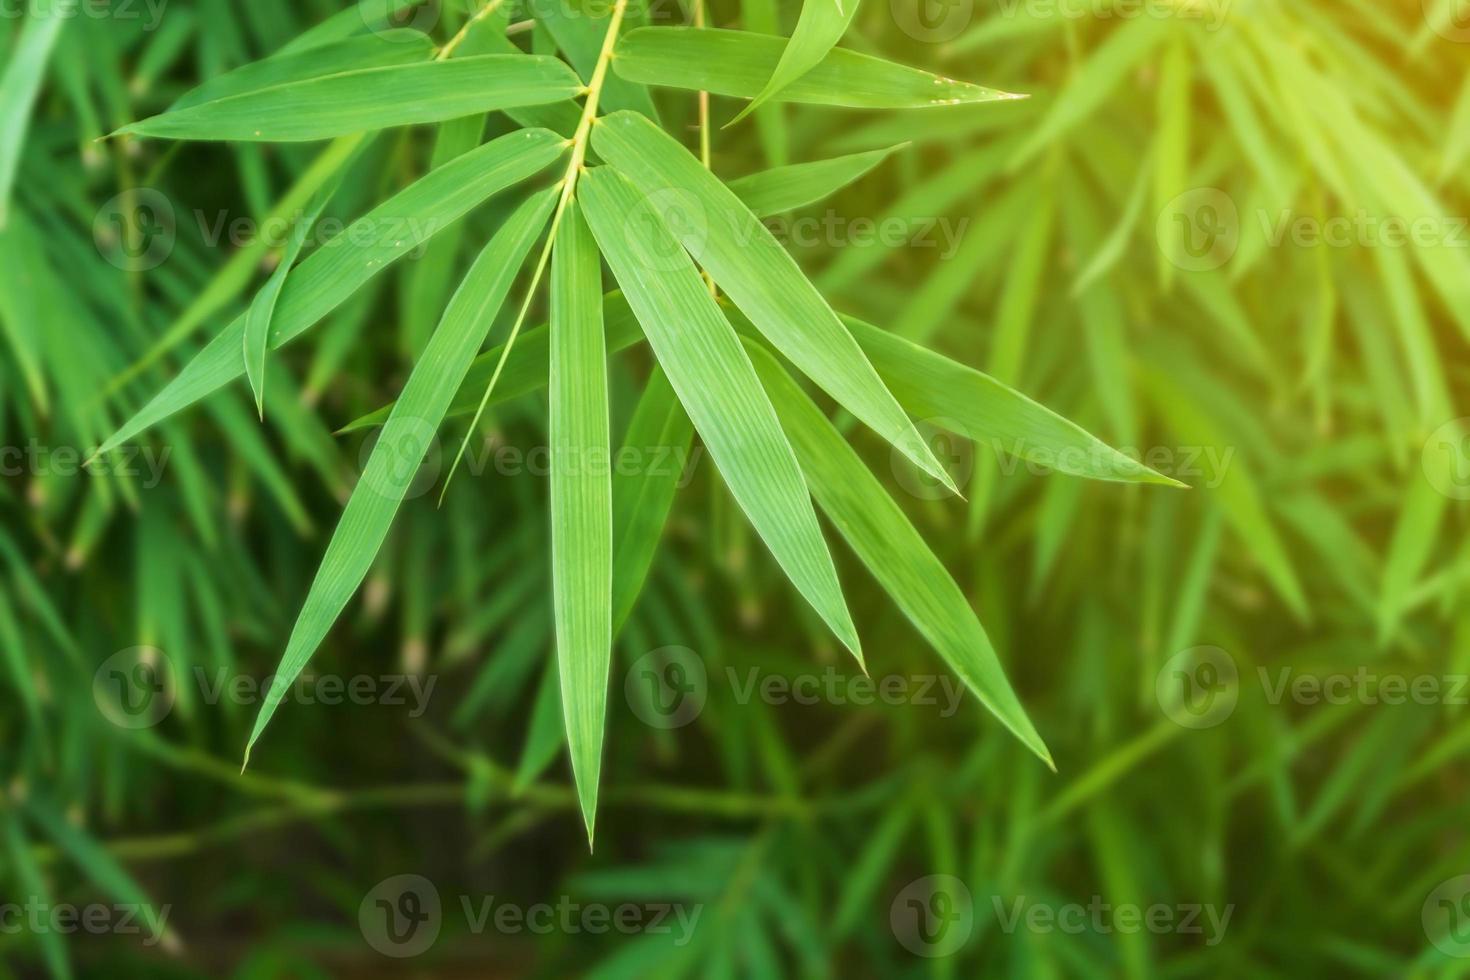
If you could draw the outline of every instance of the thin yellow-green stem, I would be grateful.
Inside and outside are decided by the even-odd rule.
[[[451,39],[436,52],[435,61],[445,60],[452,56],[453,52],[464,40],[474,25],[496,11],[504,4],[506,0],[490,0],[469,19]]]
[[[516,318],[479,405],[452,464],[440,496],[440,504],[478,426],[525,320],[531,303],[547,266],[562,218],[574,194],[578,176],[582,172],[591,129],[595,121],[601,91],[604,85],[613,49],[628,0],[616,0],[609,18],[609,22],[592,76],[586,88],[584,108],[570,143],[571,155],[567,170],[561,182],[561,190],[547,237]]]

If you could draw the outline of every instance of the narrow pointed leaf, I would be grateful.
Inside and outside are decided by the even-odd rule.
[[[858,0],[848,0],[846,6],[833,0],[804,0],[798,23],[771,76],[762,90],[732,121],[730,126],[739,121],[812,69],[830,52],[845,33],[859,6]]]
[[[247,379],[254,395],[258,414],[264,418],[265,368],[272,320],[281,291],[307,240],[308,234],[333,196],[349,164],[344,164],[335,177],[321,190],[293,228],[290,237],[284,246],[275,270],[253,299],[245,315],[243,330],[244,357]]]
[[[565,212],[553,248],[550,289],[550,353],[551,531],[554,615],[562,697],[572,767],[590,843],[593,839],[611,657],[612,521],[609,415],[601,294],[601,267],[596,245],[574,200]]]
[[[942,420],[946,426],[996,452],[1014,456],[1074,476],[1107,481],[1152,483],[1179,486],[1184,485],[1109,447],[1081,427],[991,377],[853,317],[843,319],[872,360],[880,375],[908,411],[920,416]]]
[[[655,365],[626,431],[620,452],[632,452],[634,458],[651,462],[628,471],[618,466],[613,477],[614,555],[612,614],[614,636],[621,631],[634,607],[648,575],[673,504],[674,497],[685,476],[694,430],[664,371]],[[656,460],[667,460],[663,465],[653,465]]]
[[[118,133],[173,139],[286,142],[317,140],[363,131],[444,120],[480,112],[562,101],[581,92],[582,83],[568,66],[555,58],[527,55],[487,55],[474,57],[363,69],[277,85],[167,112],[123,127]]]
[[[628,112],[606,116],[594,130],[593,147],[643,193],[632,220],[658,215],[759,330],[802,371],[839,402],[937,480],[954,491],[953,482],[832,309],[762,222],[687,150],[643,117]]]
[[[524,259],[545,224],[555,199],[555,189],[547,189],[530,198],[512,213],[478,257],[448,305],[441,322],[413,370],[337,526],[294,627],[279,668],[253,728],[246,750],[246,759],[283,698],[366,575],[454,395],[498,313]]]
[[[428,174],[350,225],[342,235],[312,252],[286,281],[273,319],[270,346],[276,350],[312,327],[378,273],[493,195],[542,170],[565,152],[564,139],[547,130],[525,130],[495,139]],[[242,351],[244,318],[240,316],[221,332],[151,401],[101,446],[96,455],[104,454],[240,376],[244,370]]]
[[[988,637],[963,593],[911,523],[839,432],[768,351],[748,340],[746,347],[783,424],[814,496],[820,507],[894,601],[989,710],[1050,767],[1052,758],[1010,685]]]
[[[729,322],[722,316],[694,266],[667,228],[655,220],[630,220],[643,200],[637,189],[613,169],[601,166],[585,174],[580,188],[588,221],[659,361],[734,496],[793,584],[861,663],[861,648],[802,476],[773,409]]]
[[[181,96],[168,109],[175,111],[294,82],[368,68],[427,63],[433,52],[432,40],[421,32],[410,30],[391,30],[380,33],[369,33],[333,42],[298,52],[283,53],[247,64],[209,80]]]
[[[11,193],[29,126],[31,113],[42,84],[51,53],[64,25],[74,17],[77,0],[44,0],[28,7],[32,12],[14,43],[8,49],[7,62],[0,76],[0,173],[0,230],[6,225]]]
[[[899,144],[888,148],[856,153],[829,159],[777,167],[728,182],[727,186],[756,215],[763,218],[797,209],[820,201],[862,178],[896,151],[904,148],[909,144]]]
[[[619,41],[612,64],[619,77],[638,82],[743,98],[757,97],[774,72],[787,45],[784,38],[732,30],[673,27],[642,27],[629,32]],[[773,96],[771,100],[862,108],[919,108],[1017,99],[1021,96],[939,76],[857,52],[834,48],[816,66]]]

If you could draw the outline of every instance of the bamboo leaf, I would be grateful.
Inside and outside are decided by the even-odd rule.
[[[900,509],[836,429],[768,352],[747,340],[746,347],[783,424],[812,493],[821,508],[893,600],[989,710],[1053,770],[1050,753],[1021,706],[980,623],[962,592]]]
[[[590,843],[593,839],[611,657],[613,530],[608,395],[601,301],[601,267],[596,245],[575,201],[568,205],[553,248],[550,290],[550,346],[551,537],[554,611],[562,698],[570,757]]]
[[[619,634],[626,623],[645,584],[688,460],[693,434],[692,425],[663,371],[655,365],[625,433],[621,449],[635,454],[634,459],[672,459],[670,464],[638,466],[630,470],[616,468],[613,479],[614,535],[614,560],[612,605],[614,637]]]
[[[318,140],[362,131],[446,120],[479,112],[559,102],[582,92],[583,85],[568,66],[554,58],[527,55],[487,55],[362,69],[281,84],[178,109],[125,126],[114,134],[177,139],[284,142]]]
[[[858,0],[850,0],[845,10],[842,3],[831,0],[804,0],[797,25],[770,78],[760,92],[727,126],[734,125],[816,66],[834,47],[846,32],[859,6]]]
[[[555,189],[545,189],[527,200],[509,216],[469,270],[411,374],[337,526],[294,627],[279,669],[258,715],[245,751],[245,762],[279,704],[366,575],[454,395],[489,330],[525,258],[547,220],[555,198]]]
[[[240,67],[210,79],[181,96],[168,109],[172,112],[230,97],[239,96],[280,85],[357,70],[427,62],[433,51],[433,44],[428,35],[412,30],[401,29],[361,35],[328,43],[298,52],[284,52]]]
[[[797,464],[772,407],[734,333],[705,288],[695,268],[666,227],[656,221],[627,219],[640,206],[641,194],[617,172],[602,166],[586,173],[580,187],[589,224],[669,380],[737,501],[791,581],[861,664],[860,644]]]
[[[29,125],[31,113],[40,90],[51,54],[63,27],[75,14],[76,0],[43,0],[27,7],[32,12],[14,43],[7,51],[7,63],[0,77],[0,119],[5,121],[0,128],[0,231],[7,225],[10,199]]]
[[[285,282],[273,321],[270,346],[276,350],[308,330],[381,271],[491,196],[542,170],[565,152],[563,139],[547,130],[526,130],[501,137],[459,157],[401,191],[349,226],[340,237],[314,251]],[[167,386],[105,442],[93,457],[106,453],[227,384],[244,373],[242,351],[244,316],[225,327]]]
[[[335,193],[349,161],[317,195],[293,228],[290,237],[284,246],[275,270],[253,299],[245,315],[243,330],[244,360],[247,379],[254,395],[258,414],[264,419],[265,371],[271,324],[280,293],[307,240],[308,234]]]
[[[887,148],[851,154],[829,159],[777,167],[728,182],[726,186],[756,215],[763,218],[793,210],[818,202],[857,181],[870,172],[896,151],[906,148],[909,144],[898,144]]]
[[[631,220],[662,220],[762,333],[805,374],[925,471],[956,493],[952,480],[887,389],[841,321],[789,255],[749,209],[689,152],[643,117],[619,112],[603,119],[593,132],[593,147],[643,193]]]
[[[650,85],[702,91],[740,98],[755,98],[771,78],[786,46],[783,38],[741,31],[676,27],[644,27],[632,31],[620,38],[612,64],[619,77]],[[771,100],[861,108],[917,108],[1019,99],[1025,97],[962,82],[851,51],[835,48],[806,73],[783,88]]]

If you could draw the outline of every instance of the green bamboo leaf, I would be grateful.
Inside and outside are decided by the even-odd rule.
[[[842,3],[831,0],[804,0],[797,25],[775,69],[763,88],[749,104],[743,108],[727,126],[734,125],[816,66],[831,51],[846,32],[859,6],[858,0],[849,0],[844,11]]]
[[[998,452],[1049,467],[1060,473],[1097,480],[1184,486],[1104,444],[1079,426],[993,378],[850,316],[843,318],[901,404],[914,415],[941,420],[957,432]]]
[[[500,379],[486,404],[487,408],[545,387],[548,381],[549,347],[549,328],[545,324],[523,331],[506,359]],[[615,290],[602,297],[608,353],[616,353],[644,340],[643,334],[623,294]],[[477,357],[465,382],[445,417],[454,418],[474,415],[505,347],[501,343]],[[339,428],[338,435],[375,427],[386,421],[395,403],[391,402]]]
[[[813,494],[820,507],[897,605],[990,711],[1053,770],[1051,756],[1012,689],[989,640],[965,596],[900,509],[829,420],[769,353],[748,340],[745,345],[783,424]]]
[[[661,219],[764,335],[805,374],[926,472],[957,493],[949,476],[829,305],[760,220],[688,151],[646,119],[633,113],[619,113],[603,118],[593,132],[593,147],[643,193],[630,221]]]
[[[801,474],[772,407],[734,333],[712,299],[693,264],[666,227],[654,220],[633,220],[643,196],[617,172],[602,166],[586,173],[581,184],[583,204],[593,232],[668,377],[732,493],[791,581],[861,664],[861,647]]]
[[[616,468],[613,478],[614,536],[614,563],[612,604],[614,636],[618,635],[626,623],[644,586],[672,507],[692,442],[693,428],[663,370],[655,364],[624,436],[621,449],[634,454],[634,459],[667,459],[666,465],[641,465],[628,470]]]
[[[672,27],[646,27],[633,30],[620,39],[611,65],[620,77],[645,84],[701,91],[741,98],[754,98],[773,75],[787,44],[784,38],[731,30]],[[772,100],[862,108],[915,108],[1020,99],[1025,97],[962,82],[844,49],[833,49],[814,67],[773,96]]]
[[[304,51],[281,53],[240,67],[208,80],[177,99],[169,108],[171,112],[280,85],[357,70],[427,62],[433,53],[433,41],[426,35],[415,30],[400,29],[361,35],[324,44]]]
[[[32,12],[14,43],[7,51],[7,63],[0,77],[0,118],[5,122],[0,128],[0,230],[7,225],[10,197],[29,126],[31,113],[43,82],[47,65],[63,26],[75,15],[76,0],[44,0],[28,7]]]
[[[0,829],[21,894],[27,894],[48,905],[52,903],[51,895],[17,815],[0,810]],[[47,968],[54,980],[70,980],[73,974],[62,934],[49,928],[37,932],[37,941],[41,945]]]
[[[95,885],[118,902],[133,906],[137,911],[142,928],[152,933],[151,938],[162,943],[166,950],[178,950],[178,939],[165,925],[159,909],[151,903],[146,892],[103,846],[68,820],[52,801],[31,795],[22,802],[21,808],[31,822],[52,840],[59,850],[68,855]]]
[[[312,141],[369,130],[440,121],[480,112],[557,102],[579,94],[584,86],[567,64],[551,57],[524,55],[485,55],[473,57],[362,69],[278,85],[172,111],[131,124],[113,134],[177,139],[260,141]]]
[[[342,177],[350,165],[349,160],[317,195],[294,226],[289,239],[284,246],[275,270],[253,299],[245,315],[243,330],[244,363],[248,382],[254,395],[258,414],[263,420],[266,356],[269,348],[270,328],[280,294],[290,272],[305,245],[309,233],[340,185]]]
[[[258,715],[245,752],[245,762],[279,704],[366,575],[454,395],[498,313],[524,259],[545,224],[555,199],[554,187],[533,195],[512,213],[478,257],[448,305],[441,322],[411,374],[337,526],[300,613],[268,695]]]
[[[895,152],[910,145],[905,143],[884,148],[805,163],[777,167],[728,182],[727,187],[756,215],[763,218],[804,207],[822,200],[862,178]]]
[[[601,267],[596,245],[574,200],[564,213],[553,250],[550,289],[550,358],[551,532],[554,613],[562,697],[573,773],[591,846],[594,829],[611,657],[612,519],[607,378],[601,302]]]
[[[278,349],[313,326],[382,270],[448,226],[489,197],[542,170],[565,152],[565,139],[547,130],[526,130],[506,135],[459,157],[401,191],[349,226],[340,237],[312,252],[285,282],[273,321],[270,347]],[[243,374],[242,351],[244,316],[237,318],[216,337],[168,385],[102,445],[95,455],[103,455]]]

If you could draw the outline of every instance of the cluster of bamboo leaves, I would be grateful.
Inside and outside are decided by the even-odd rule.
[[[159,734],[97,726],[89,685],[98,661],[133,642],[160,646],[180,665],[239,667],[238,648],[285,649],[281,687],[302,670],[365,580],[361,635],[393,608],[406,666],[476,670],[434,751],[463,768],[473,802],[521,799],[483,833],[486,849],[570,802],[592,830],[603,758],[631,786],[645,773],[635,735],[603,750],[611,656],[693,636],[712,663],[803,670],[788,651],[729,642],[738,609],[789,608],[798,651],[838,641],[875,673],[948,667],[1020,740],[1014,747],[990,722],[881,716],[878,777],[839,758],[863,722],[826,715],[785,736],[766,705],[723,706],[700,720],[731,789],[767,802],[705,799],[703,822],[637,868],[605,864],[571,879],[580,895],[672,894],[730,909],[691,951],[645,937],[603,966],[610,975],[791,968],[819,976],[845,948],[882,973],[904,969],[883,928],[889,884],[936,869],[963,875],[977,894],[1173,896],[1242,904],[1230,945],[1203,951],[1178,938],[985,935],[970,955],[996,968],[1132,975],[1282,969],[1316,956],[1375,971],[1438,962],[1414,927],[1420,896],[1464,861],[1450,767],[1470,743],[1455,708],[1390,712],[1362,704],[1304,715],[1249,700],[1219,732],[1181,731],[1149,702],[1162,661],[1196,641],[1225,645],[1243,664],[1464,669],[1462,514],[1421,475],[1425,436],[1456,413],[1467,257],[1447,250],[1277,250],[1252,233],[1224,270],[1191,274],[1162,256],[1153,221],[1184,190],[1222,187],[1245,214],[1338,210],[1452,217],[1464,204],[1470,109],[1463,54],[1412,10],[1238,2],[1218,32],[1183,16],[1098,22],[990,13],[946,45],[901,45],[882,6],[814,2],[786,28],[770,4],[713,11],[714,29],[648,24],[655,10],[449,5],[429,37],[385,4],[171,8],[157,32],[40,14],[13,26],[0,99],[3,432],[102,451],[89,476],[41,473],[0,486],[4,668],[16,709],[6,721],[5,881],[34,894],[67,862],[100,892],[139,902],[145,889],[65,811],[158,826],[147,791],[193,780],[308,810],[311,790],[254,772],[284,767],[308,782],[334,772],[284,752],[238,776],[226,759],[275,712],[181,703]],[[183,211],[199,169],[230,165],[210,186],[254,215],[301,215],[288,242],[212,254],[183,222],[171,260],[138,274],[99,260],[92,215],[114,193],[163,184]],[[548,495],[520,481],[463,475],[398,513],[438,432],[446,476],[485,430],[535,432],[560,459],[626,446],[701,444],[716,467],[677,499],[671,478],[552,472]],[[831,201],[876,217],[974,212],[959,252],[947,261],[877,243],[790,253],[758,221]],[[1086,482],[1166,482],[1065,419],[1122,446],[1232,447],[1221,481],[1187,493]],[[973,477],[917,508],[888,477],[890,458],[952,485],[910,419],[936,419],[977,445]],[[170,449],[167,480],[145,490],[104,464],[149,439]],[[1014,454],[1054,461],[1068,448],[1088,465],[1044,479],[1011,472]],[[275,721],[331,755],[332,728],[297,706]],[[1368,932],[1282,910],[1329,897],[1344,921],[1388,909]],[[312,220],[359,220],[366,236],[306,249]],[[532,707],[519,760],[497,743],[523,694]],[[537,795],[566,740],[576,793]],[[356,476],[335,430],[380,433]],[[51,972],[66,975],[67,951],[56,936],[37,939]],[[856,630],[875,584],[894,611]],[[1292,872],[1269,883],[1251,866],[1265,849]],[[1311,949],[1285,948],[1284,915],[1298,916]],[[642,806],[689,821],[659,786]],[[715,95],[713,127],[693,115],[699,91]],[[1038,701],[1016,698],[995,650]],[[949,74],[1031,94],[1018,102]]]

